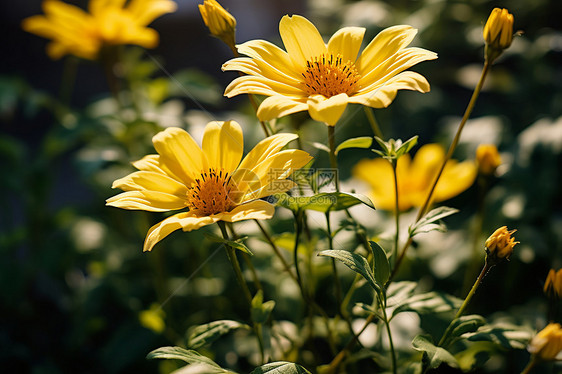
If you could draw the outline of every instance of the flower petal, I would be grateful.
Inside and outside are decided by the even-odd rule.
[[[135,210],[142,210],[156,212],[164,212],[166,211],[182,209],[186,207],[185,200],[174,195],[162,192],[145,190],[141,191],[127,191],[112,197],[106,200],[106,205],[124,209]]]
[[[267,121],[294,113],[307,110],[308,106],[306,103],[282,96],[270,96],[263,101],[258,108],[257,115],[261,121]]]
[[[208,169],[206,157],[203,152],[191,136],[185,130],[175,127],[171,127],[155,135],[152,139],[156,150],[160,155],[160,163],[168,168],[183,181],[186,186],[190,186],[198,175],[204,170]]]
[[[473,184],[477,174],[477,166],[475,162],[471,161],[467,161],[459,163],[455,160],[450,160],[445,167],[444,171],[436,187],[434,200],[437,202],[447,200],[461,193],[467,189]]]
[[[279,133],[266,138],[259,142],[246,156],[243,160],[238,169],[239,170],[251,169],[266,159],[277,153],[290,142],[298,138],[298,135],[286,133]]]
[[[352,171],[353,175],[362,180],[368,183],[371,188],[370,196],[372,197],[373,202],[377,209],[388,210],[393,210],[395,206],[394,182],[392,167],[390,163],[387,160],[380,158],[374,159],[364,159],[358,162],[354,167]],[[400,204],[405,206],[405,201]],[[398,161],[402,160],[403,156]],[[406,209],[410,207],[409,206],[404,208]]]
[[[255,94],[269,96],[279,95],[290,96],[297,98],[305,95],[303,91],[298,87],[293,86],[258,75],[246,75],[237,78],[234,80],[226,87],[224,95],[230,98],[231,97],[241,94]],[[249,74],[252,72],[238,65],[237,70],[243,71]]]
[[[105,11],[109,8],[118,8],[116,9],[122,8],[127,0],[90,0],[88,4],[88,9],[91,14],[95,15],[101,13]]]
[[[384,61],[396,53],[396,52],[410,44],[417,32],[417,30],[407,25],[397,25],[382,30],[368,45],[363,51],[355,64],[360,74],[374,70]]]
[[[235,222],[243,220],[256,219],[269,219],[273,217],[275,210],[274,206],[266,201],[260,200],[253,200],[255,201],[248,202],[238,206],[231,211],[222,214],[222,220],[228,222]]]
[[[308,20],[302,16],[296,15],[290,16],[286,15],[281,20],[279,26],[280,34],[284,45],[296,69],[303,69],[306,65],[306,61],[327,52],[326,46],[320,34],[315,26]]]
[[[184,198],[187,194],[187,187],[178,181],[162,173],[149,171],[139,171],[128,175],[113,182],[112,188],[119,188],[125,191],[141,191],[145,190],[150,191],[161,192],[177,196],[179,198]]]
[[[145,26],[151,23],[155,19],[167,13],[174,12],[177,8],[176,2],[169,0],[131,0],[126,9],[132,13],[136,23],[141,26]]]
[[[199,228],[203,226],[211,224],[220,220],[219,216],[215,217],[213,216],[197,217],[191,212],[182,212],[165,219],[159,223],[151,227],[147,234],[143,248],[143,252],[151,251],[155,244],[162,240],[171,233],[181,228],[184,231],[191,231]]]
[[[208,123],[205,128],[202,143],[202,148],[207,158],[209,167],[214,168],[217,172],[222,169],[229,173],[235,170],[242,158],[243,152],[243,136],[241,127],[237,122],[233,121],[214,121]]]
[[[328,51],[333,55],[341,54],[344,62],[349,61],[354,62],[360,49],[365,32],[365,28],[359,27],[346,27],[337,31],[330,39],[328,43]]]
[[[330,126],[335,126],[342,115],[349,101],[348,95],[344,93],[326,99],[323,95],[317,95],[311,96],[308,100],[308,108],[310,116],[317,121],[323,122]]]

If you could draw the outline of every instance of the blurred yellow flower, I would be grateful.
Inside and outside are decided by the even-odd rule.
[[[509,13],[507,9],[494,8],[489,17],[485,25],[483,32],[483,37],[486,43],[486,50],[485,55],[488,60],[492,61],[500,55],[503,50],[508,48],[511,45],[513,36],[513,27],[514,19],[513,15]]]
[[[191,231],[218,221],[232,222],[250,219],[270,219],[274,213],[274,206],[259,198],[288,190],[294,186],[293,182],[286,179],[293,171],[306,165],[313,157],[301,150],[280,150],[287,144],[299,136],[292,134],[277,134],[263,140],[254,147],[242,161],[243,149],[243,135],[240,125],[233,121],[221,122],[210,122],[205,128],[201,149],[186,131],[179,128],[169,128],[153,136],[153,143],[158,155],[149,155],[132,164],[139,170],[114,182],[112,188],[119,188],[126,191],[107,200],[107,205],[125,209],[159,212],[188,208],[189,210],[169,217],[150,228],[142,250],[150,251],[154,245],[175,230]]]
[[[312,118],[332,126],[338,121],[348,103],[355,103],[377,108],[387,107],[394,99],[398,90],[404,89],[428,92],[430,88],[426,79],[418,73],[406,70],[423,61],[437,58],[436,53],[420,48],[406,48],[418,31],[407,25],[389,27],[377,35],[358,57],[365,31],[359,27],[345,27],[336,32],[326,45],[316,27],[303,16],[283,16],[280,22],[279,30],[286,51],[265,40],[254,40],[238,45],[238,52],[249,57],[231,59],[222,66],[224,71],[238,71],[248,74],[234,80],[225,90],[225,96],[230,97],[241,94],[256,94],[268,96],[259,107],[257,115],[262,122],[293,113],[308,110]]]
[[[215,0],[205,0],[204,3],[199,5],[200,12],[205,24],[209,29],[212,35],[220,39],[232,49],[236,50],[235,40],[236,19]]]
[[[153,331],[157,333],[161,333],[165,328],[165,324],[164,320],[165,314],[161,307],[156,304],[152,304],[150,309],[139,312],[139,321],[142,326]]]
[[[22,25],[24,30],[52,40],[47,47],[47,54],[53,59],[58,59],[67,54],[71,54],[86,59],[96,59],[101,48],[105,45],[135,44],[147,48],[154,48],[158,43],[158,33],[153,29],[145,27],[161,15],[175,11],[176,3],[171,0],[131,0],[126,5],[126,0],[90,0],[88,6],[89,13],[77,7],[58,0],[45,0],[42,5],[45,15],[36,15],[23,20]]]
[[[559,323],[550,323],[534,337],[528,345],[527,350],[532,354],[543,360],[549,361],[562,359],[562,329]]]
[[[501,163],[501,158],[499,154],[498,150],[496,146],[492,144],[483,144],[479,145],[476,151],[476,160],[478,165],[478,169],[481,174],[486,175],[492,175]]]
[[[508,231],[506,226],[502,226],[495,231],[485,242],[485,246],[489,256],[496,259],[501,260],[505,258],[509,259],[513,251],[514,246],[520,242],[515,242],[515,238],[510,236],[518,230],[510,230]]]
[[[412,162],[409,153],[398,158],[396,169],[397,173],[399,200],[399,209],[403,211],[415,206],[422,206],[427,197],[432,184],[445,157],[445,150],[439,144],[428,144],[419,148]],[[380,158],[361,160],[353,169],[353,174],[368,183],[372,189],[371,198],[378,209],[393,210],[395,206],[394,180],[392,166],[388,160]],[[477,172],[475,163],[471,161],[459,162],[451,159],[446,165],[434,192],[433,196],[434,202],[444,201],[457,195],[470,187],[474,182]]]
[[[546,280],[544,286],[544,293],[552,298],[562,298],[562,269],[555,271],[554,269],[550,269]]]

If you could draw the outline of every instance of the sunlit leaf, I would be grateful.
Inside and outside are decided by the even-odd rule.
[[[399,313],[408,311],[412,311],[419,314],[436,313],[440,313],[458,309],[462,303],[462,300],[442,292],[433,291],[423,294],[413,295],[397,306],[392,313],[392,318]]]
[[[267,374],[265,373],[274,374],[310,374],[310,372],[301,366],[295,363],[279,361],[280,362],[274,362],[263,365],[253,370],[250,374]]]
[[[363,204],[375,210],[375,208],[371,200],[366,196],[360,194],[339,192],[333,192],[329,193],[321,193],[310,196],[290,196],[286,194],[276,194],[275,197],[277,199],[276,204],[296,212],[300,210],[312,210],[325,213],[329,211],[337,211],[346,209],[359,204]]]
[[[344,141],[337,146],[335,152],[336,156],[341,150],[345,149],[354,148],[361,148],[363,149],[368,148],[372,145],[373,139],[372,137],[357,137],[355,138],[350,138]]]
[[[467,333],[462,336],[465,337],[470,341],[489,341],[494,343],[507,349],[525,349],[529,341],[532,337],[533,333],[529,328],[508,323],[498,323],[496,324],[492,324],[481,326],[475,333]]]
[[[187,350],[183,348],[175,346],[168,346],[162,347],[152,351],[147,355],[147,359],[174,359],[181,360],[190,364],[204,364],[209,366],[215,368],[222,370],[223,371],[216,371],[217,373],[222,372],[227,372],[226,370],[222,369],[219,365],[209,358],[202,355],[195,351],[191,350]]]
[[[389,278],[390,274],[390,267],[388,259],[384,250],[380,245],[373,241],[369,241],[370,246],[374,256],[374,273],[376,281],[380,285],[385,285]]]
[[[458,363],[453,355],[449,352],[443,348],[435,346],[432,341],[427,336],[417,335],[412,342],[412,345],[415,350],[425,353],[423,358],[425,366],[431,369],[435,369],[444,362],[450,366],[454,368],[458,368]]]
[[[229,332],[236,329],[251,329],[248,325],[235,321],[229,320],[218,320],[206,324],[200,325],[190,329],[187,341],[188,347],[194,349],[210,344]]]
[[[429,212],[417,222],[409,227],[409,236],[413,237],[421,233],[426,233],[437,230],[438,231],[445,231],[446,227],[441,223],[437,222],[441,219],[456,213],[458,212],[458,209],[443,206],[434,209]]]
[[[227,240],[211,233],[205,233],[204,235],[210,240],[215,242],[224,244],[241,251],[246,253],[250,255],[254,255],[251,251],[243,242],[247,237],[247,236],[242,237],[236,240]]]
[[[371,286],[376,290],[380,292],[381,287],[376,281],[373,273],[366,259],[362,256],[358,254],[343,250],[326,250],[319,253],[317,255],[331,257],[336,259],[340,261],[345,265],[355,272],[359,274],[364,277]]]
[[[271,313],[275,306],[275,301],[271,300],[263,303],[263,291],[259,290],[256,294],[252,300],[251,306],[252,306],[251,310],[252,320],[256,323],[264,324],[268,320]]]

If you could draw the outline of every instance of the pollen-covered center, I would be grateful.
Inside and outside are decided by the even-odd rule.
[[[341,55],[323,54],[319,57],[315,57],[312,61],[307,61],[306,70],[302,75],[304,79],[305,90],[308,95],[320,94],[328,98],[343,93],[350,95],[357,91],[357,83],[360,77],[355,67],[354,63],[348,60],[344,63]]]
[[[199,179],[198,177],[187,192],[187,205],[190,210],[196,211],[199,215],[206,216],[223,212],[227,212],[233,209],[236,205],[234,197],[236,190],[236,185],[229,174],[222,169],[217,172],[214,168],[209,168],[206,172],[202,172]]]

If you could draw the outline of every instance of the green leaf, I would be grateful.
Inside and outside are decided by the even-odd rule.
[[[419,314],[430,314],[446,312],[458,309],[462,303],[462,300],[442,292],[433,291],[427,293],[415,295],[410,297],[396,307],[393,312],[391,319],[400,312],[413,311]]]
[[[204,235],[210,240],[214,242],[221,243],[229,246],[235,249],[239,250],[248,254],[249,255],[253,255],[252,251],[242,242],[248,237],[246,236],[242,237],[234,241],[225,239],[211,233],[205,233]]]
[[[265,373],[274,374],[310,374],[310,372],[301,366],[297,364],[283,361],[274,362],[263,365],[253,370],[250,374],[267,374]]]
[[[357,138],[352,138],[348,139],[341,143],[336,147],[335,153],[337,156],[339,152],[344,149],[353,148],[364,148],[362,149],[368,148],[372,145],[373,139],[372,137],[355,137]]]
[[[306,142],[315,148],[319,150],[324,151],[328,153],[330,152],[330,151],[329,147],[322,143],[316,142]]]
[[[494,353],[498,350],[498,346],[491,342],[483,341],[479,341],[471,344],[464,350],[455,354],[455,358],[459,364],[459,368],[464,372],[472,371],[479,367],[483,366],[484,364],[491,356]]]
[[[200,325],[190,329],[188,337],[188,347],[194,349],[210,344],[229,332],[236,329],[252,329],[247,325],[236,321],[228,320],[220,320],[218,321],[214,321],[206,324]]]
[[[399,282],[393,282],[389,285],[386,293],[387,295],[387,306],[389,307],[401,304],[407,300],[413,294],[415,289],[417,286],[417,282],[407,281],[403,281]]]
[[[441,219],[456,213],[460,210],[452,208],[443,206],[434,209],[429,212],[416,223],[409,227],[409,236],[413,237],[421,233],[426,233],[437,230],[438,231],[446,231],[446,227],[441,223],[435,223]]]
[[[380,245],[373,241],[369,241],[370,246],[374,256],[374,273],[376,281],[380,285],[385,285],[389,278],[390,274],[390,267],[388,259],[384,250]]]
[[[227,372],[212,360],[202,355],[195,351],[191,350],[187,350],[183,348],[175,346],[167,346],[165,347],[161,347],[157,349],[152,351],[147,355],[147,359],[174,359],[181,360],[190,364],[203,364],[208,365],[212,367],[217,368],[223,370],[219,372]]]
[[[533,332],[528,328],[508,323],[499,323],[495,324],[491,324],[482,326],[474,333],[467,333],[462,336],[466,338],[470,341],[488,341],[507,349],[525,349],[529,340],[533,337]]]
[[[277,194],[273,196],[277,199],[276,204],[296,212],[300,210],[312,210],[325,213],[329,211],[337,211],[346,209],[359,204],[363,204],[373,209],[375,209],[374,205],[368,197],[360,194],[337,192],[333,192],[329,193],[321,193],[310,196],[290,196],[286,194]]]
[[[431,369],[434,369],[440,366],[440,364],[444,362],[448,364],[451,368],[458,368],[458,363],[454,356],[449,352],[443,348],[435,346],[432,341],[427,336],[417,335],[412,342],[413,348],[416,350],[424,353],[424,358],[423,358],[425,366]]]
[[[252,307],[251,311],[252,319],[255,323],[259,323],[262,324],[266,322],[275,306],[275,301],[271,300],[263,303],[263,291],[259,290],[256,294],[252,300]]]
[[[464,334],[474,332],[481,326],[486,325],[486,319],[479,315],[465,315],[467,316],[462,316],[452,322],[451,331],[450,337],[459,337]]]
[[[377,142],[382,150],[383,151],[375,150],[372,151],[393,163],[395,163],[398,158],[407,153],[417,144],[418,136],[415,136],[404,142],[400,139],[390,139],[386,142],[380,138],[375,137],[376,142]]]
[[[317,255],[331,257],[336,259],[340,261],[352,270],[359,274],[363,276],[372,287],[380,293],[382,286],[376,282],[374,275],[367,261],[363,256],[343,250],[326,250],[319,253]]]

